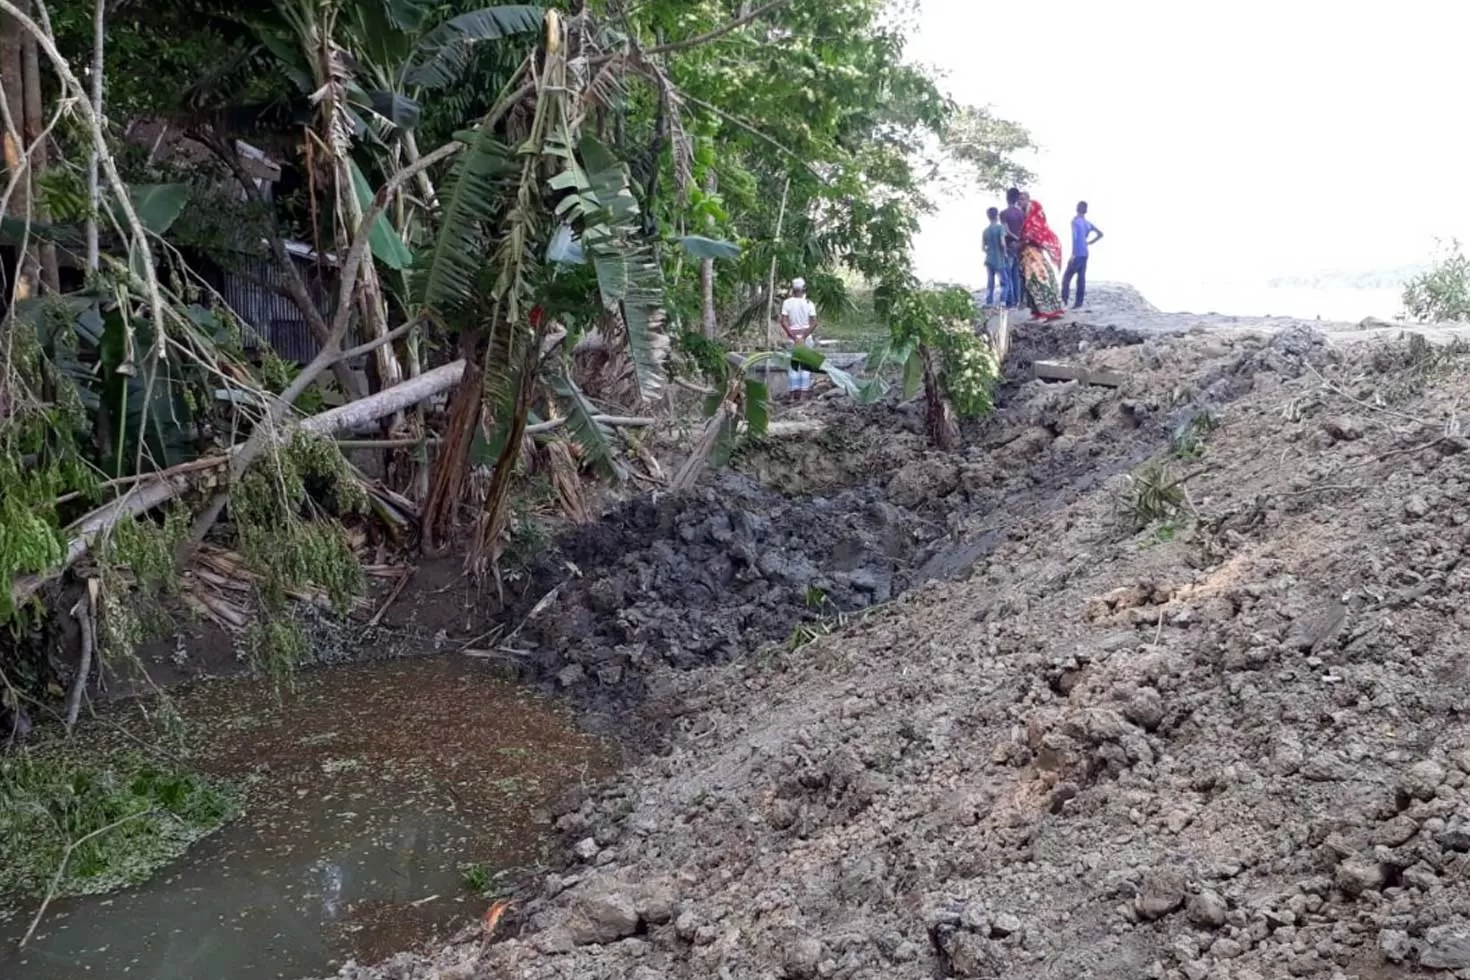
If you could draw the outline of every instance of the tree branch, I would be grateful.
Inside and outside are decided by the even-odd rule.
[[[681,51],[707,43],[728,34],[776,9],[787,5],[791,0],[772,0],[764,5],[715,29],[689,39],[668,43],[654,47],[645,52],[645,56],[653,56]]]
[[[189,487],[188,474],[231,464],[231,474],[236,480],[245,467],[238,461],[251,446],[249,439],[212,458],[196,460],[138,479],[124,495],[90,512],[65,529],[70,539],[62,564],[46,572],[17,579],[11,586],[12,598],[19,606],[86,554],[96,540],[126,518],[142,514],[183,494]],[[460,359],[392,388],[316,415],[301,419],[298,425],[307,432],[327,438],[342,430],[389,415],[450,390],[461,378],[466,363]],[[263,420],[261,445],[252,451],[258,456],[272,429]],[[227,492],[218,496],[227,499]]]
[[[23,29],[32,34],[83,117],[101,164],[142,259],[143,281],[153,320],[155,348],[162,352],[165,329],[162,298],[152,253],[145,230],[128,195],[128,185],[123,182],[117,170],[114,158],[108,149],[100,115],[94,111],[89,95],[60,53],[50,33],[40,26],[10,0],[0,0],[0,11],[9,14]],[[119,373],[130,373],[132,364],[126,359],[118,369]]]
[[[88,160],[88,189],[90,210],[86,222],[86,260],[88,269],[95,272],[100,266],[99,230],[96,215],[101,199],[99,171],[100,163],[98,152],[94,146]],[[93,110],[96,115],[102,116],[104,103],[105,41],[105,31],[107,0],[95,0],[93,23],[92,89],[91,94]]]
[[[816,170],[800,155],[753,125],[716,106],[680,91],[678,95],[679,100],[691,103],[735,125],[772,146],[793,159],[825,185],[830,185],[830,180]]]
[[[152,815],[155,811],[152,808],[130,814],[90,832],[67,845],[43,900],[34,915],[26,932],[19,942],[18,947],[24,948],[30,941],[55,895],[68,862],[76,849],[90,840],[99,836],[135,819]]]

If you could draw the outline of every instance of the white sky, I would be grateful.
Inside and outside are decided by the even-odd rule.
[[[923,14],[907,51],[912,59],[939,69],[957,101],[983,105],[1028,127],[1042,151],[1029,165],[1040,177],[1032,189],[1061,236],[1079,198],[1089,200],[1092,218],[1108,237],[1092,251],[1091,277],[1134,282],[1146,293],[1196,281],[1205,286],[1320,270],[1360,271],[1427,260],[1437,237],[1470,239],[1470,141],[1464,116],[1470,91],[1470,3],[1465,0],[1236,0],[1218,4],[1192,0],[1050,0],[1046,3],[922,0]],[[921,277],[972,282],[983,276],[979,239],[989,194],[942,202],[940,214],[928,220],[915,249]]]

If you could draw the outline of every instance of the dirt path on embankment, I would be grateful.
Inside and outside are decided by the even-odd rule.
[[[571,690],[595,692],[652,726],[656,748],[614,786],[568,799],[556,817],[573,863],[522,897],[489,944],[476,937],[341,975],[360,978],[822,978],[905,980],[931,977],[1262,980],[1293,976],[1370,980],[1425,975],[1470,977],[1470,730],[1467,726],[1470,445],[1456,420],[1470,397],[1470,354],[1353,326],[1100,310],[1074,325],[1022,328],[1001,408],[949,456],[925,450],[913,409],[818,406],[825,431],[746,455],[744,473],[812,474],[799,501],[777,496],[745,475],[718,476],[690,499],[635,503],[599,530],[563,544],[577,570],[524,636]],[[1121,388],[1044,384],[1025,375],[1039,357],[1065,358],[1122,373]],[[1430,340],[1457,341],[1460,331],[1429,331]]]

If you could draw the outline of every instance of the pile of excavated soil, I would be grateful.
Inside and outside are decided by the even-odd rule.
[[[902,411],[875,415],[892,437],[867,436],[874,499],[944,528],[944,535],[911,554],[908,593],[800,648],[694,666],[664,654],[644,669],[645,707],[667,719],[667,743],[613,787],[567,800],[556,820],[577,860],[524,898],[489,943],[470,933],[426,956],[405,954],[377,968],[345,967],[344,978],[450,978],[990,978],[1256,980],[1470,976],[1470,743],[1466,725],[1470,447],[1454,420],[1470,391],[1470,360],[1399,341],[1331,342],[1307,329],[1119,339],[1117,347],[1023,328],[1022,346],[1045,334],[1074,358],[1126,374],[1120,390],[1015,380],[997,417],[968,432],[969,448],[949,458],[919,450]],[[660,533],[718,544],[726,524],[703,530],[731,492],[718,482]],[[600,622],[640,607],[639,589],[673,597],[673,585],[644,581],[582,623],[603,647],[614,639]],[[703,639],[717,616],[697,602],[686,630]],[[695,595],[703,565],[671,559]],[[578,588],[592,592],[609,574],[589,565]],[[1132,522],[1128,502],[1147,505],[1146,527]],[[615,523],[605,549],[628,541]],[[603,556],[615,579],[626,557]]]
[[[1033,505],[1056,498],[1057,486],[1092,485],[1101,471],[1118,472],[1146,458],[1164,435],[1163,421],[1098,435],[1088,453],[1029,458],[1033,445],[1068,425],[1068,415],[1095,413],[1101,389],[1074,399],[1027,401],[972,429],[970,446],[964,453],[938,453],[927,448],[921,406],[893,404],[860,410],[838,398],[784,413],[803,433],[796,438],[776,436],[742,448],[730,469],[712,473],[693,493],[632,498],[596,522],[563,534],[539,563],[508,618],[525,622],[513,644],[529,650],[529,675],[548,680],[633,743],[657,742],[667,720],[686,713],[681,703],[666,703],[656,679],[665,668],[681,671],[745,659],[768,662],[780,645],[832,628],[855,613],[886,604],[917,583],[968,569],[978,555],[977,545],[959,534],[965,522],[1034,497]],[[1142,343],[1128,332],[1068,327],[1035,333],[1017,345],[1016,363],[1028,371],[1032,358],[1060,356],[1079,347]],[[1015,465],[996,468],[997,452],[1019,454]]]
[[[561,580],[549,602],[531,618],[522,634],[539,659],[541,671],[577,693],[592,685],[619,703],[642,692],[644,681],[664,667],[678,670],[731,661],[768,641],[786,640],[800,622],[861,610],[890,600],[908,582],[907,560],[933,534],[907,510],[887,503],[879,487],[857,487],[797,500],[786,499],[737,472],[723,471],[689,495],[634,499],[602,519],[563,536],[543,563],[541,581]]]

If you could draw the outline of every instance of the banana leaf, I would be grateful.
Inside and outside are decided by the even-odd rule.
[[[395,270],[402,271],[412,264],[412,254],[388,220],[386,213],[379,213],[375,219],[369,237],[369,246],[374,257]],[[353,183],[359,202],[364,212],[371,207],[375,194],[355,161],[348,160]]]
[[[406,84],[427,89],[439,89],[454,83],[462,77],[472,62],[476,46],[482,43],[538,30],[545,14],[542,7],[529,5],[504,5],[478,9],[455,17],[428,32],[418,46],[419,53],[403,74]]]

